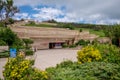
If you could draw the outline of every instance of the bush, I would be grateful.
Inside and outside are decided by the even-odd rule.
[[[92,45],[99,44],[101,42],[97,41],[97,39],[96,39],[92,41]]]
[[[74,64],[75,63],[69,60],[66,61],[65,61],[59,64],[57,64],[56,68],[60,68],[59,67],[63,68],[72,67],[70,66]]]
[[[76,46],[76,44],[69,45],[65,44],[62,45],[63,48],[68,48],[66,47],[71,48],[75,48]]]
[[[75,29],[74,26],[70,26],[68,27],[70,30],[74,30]]]
[[[34,65],[35,61],[34,59],[30,59],[30,64]]]
[[[30,80],[48,80],[48,75],[46,71],[42,71],[35,68],[36,69],[32,69],[34,70],[32,71],[29,78],[28,77],[25,79]]]
[[[2,22],[0,22],[0,27],[4,27],[4,23]]]
[[[17,50],[25,48],[24,47],[24,42],[20,39],[18,37],[10,28],[2,28],[0,31],[0,45],[8,45],[10,49],[11,48],[16,48]]]
[[[0,41],[0,46],[4,46],[7,45],[5,41],[1,40]]]
[[[115,63],[119,64],[120,60],[120,49],[113,45],[105,44],[96,44],[92,46],[95,48],[97,48],[100,52],[102,57],[102,61]]]
[[[87,40],[86,41],[82,39],[80,40],[75,44],[77,45],[81,45],[85,46],[89,44],[90,42],[91,41]]]
[[[60,27],[65,28],[67,28],[71,30],[74,30],[75,28],[72,24],[66,23],[68,24],[61,24]]]
[[[25,53],[27,55],[33,55],[35,53],[31,50],[26,50]]]
[[[46,72],[38,70],[37,70],[34,68],[32,68],[32,65],[30,60],[26,60],[22,54],[19,54],[16,58],[12,58],[8,59],[8,61],[5,66],[4,68],[6,69],[3,71],[3,75],[5,79],[6,80],[47,80],[48,77]]]
[[[2,79],[0,78],[0,80],[4,80]]]
[[[29,21],[30,26],[31,25],[35,25],[36,23],[33,21]]]
[[[0,40],[3,40],[9,47],[13,45],[17,38],[18,39],[19,39],[17,35],[9,28],[4,28],[0,30]]]
[[[0,52],[0,58],[3,58],[11,56],[10,55],[8,51],[3,51],[5,52]]]
[[[79,50],[77,53],[77,58],[79,63],[82,63],[94,61],[98,61],[102,59],[101,55],[98,49],[95,48],[91,46],[87,46],[83,48],[81,49],[83,50]]]
[[[113,44],[120,47],[120,41],[119,43],[120,35],[120,25],[110,25],[112,26],[105,27],[105,28],[104,32],[107,37],[110,37],[111,40],[113,40]]]
[[[82,32],[84,30],[80,29],[79,32]]]
[[[29,39],[23,39],[24,44],[25,42],[25,47],[26,49],[30,49],[32,47],[29,45],[33,43],[33,40]]]
[[[24,43],[21,39],[17,38],[19,39],[16,39],[11,47],[12,48],[16,48],[18,52],[20,49],[24,49],[25,48]]]
[[[62,46],[63,48],[67,48],[69,46],[67,44],[63,44]]]
[[[8,61],[5,66],[4,68],[6,69],[4,70],[3,74],[5,78],[5,80],[19,80],[25,77],[27,73],[28,75],[29,73],[29,69],[31,66],[30,61],[28,60],[24,60],[24,58],[20,55],[19,54],[16,58],[12,58],[8,59]]]
[[[13,24],[15,21],[11,18],[9,18],[8,22],[10,23],[8,24]]]
[[[62,62],[62,63],[58,65],[58,66],[54,68],[54,67],[46,69],[46,70],[50,76],[50,80],[119,80],[120,78],[120,66],[116,64],[101,62],[95,62],[80,64],[82,65],[75,63],[67,62]],[[68,66],[63,65],[65,66],[62,65],[65,64],[66,64],[67,63]]]

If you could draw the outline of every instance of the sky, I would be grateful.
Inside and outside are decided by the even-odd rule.
[[[14,0],[14,5],[18,7],[20,10],[20,12],[15,14],[14,18],[19,20],[22,19],[31,19],[37,21],[44,21],[53,19],[59,22],[69,22],[82,23],[99,24],[119,24],[120,22],[120,11],[119,9],[120,5],[120,0]]]

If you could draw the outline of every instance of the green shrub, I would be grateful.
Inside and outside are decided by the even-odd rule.
[[[119,80],[120,78],[120,66],[116,64],[110,63],[101,62],[97,62],[85,63],[80,65],[80,64],[68,62],[67,65],[69,66],[64,66],[62,65],[67,63],[66,62],[64,63],[64,62],[62,63],[56,67],[54,69],[54,67],[46,69],[46,70],[48,73],[50,77],[50,80]]]
[[[8,51],[3,51],[5,52],[0,52],[0,58],[3,58],[11,56],[10,55]]]
[[[74,30],[75,29],[74,26],[70,26],[68,27],[70,30]]]
[[[89,44],[90,42],[91,41],[87,40],[86,41],[82,39],[80,40],[75,44],[77,45],[81,45],[85,46]]]
[[[102,57],[102,61],[115,63],[119,64],[120,60],[120,49],[113,45],[105,44],[96,44],[92,46],[96,48],[100,51]]]
[[[9,18],[8,22],[10,23],[8,24],[13,24],[15,21],[11,18]]]
[[[27,80],[48,80],[48,75],[46,71],[42,71],[35,68],[34,68],[32,72],[31,72],[29,77],[30,78],[26,77]],[[24,80],[25,80],[25,79],[24,78]]]
[[[79,32],[82,32],[84,30],[80,29]]]
[[[24,49],[26,47],[22,45],[13,45],[9,48],[15,48],[18,52],[20,49]]]
[[[24,44],[25,42],[25,47],[26,49],[30,49],[32,47],[29,45],[33,43],[33,40],[29,39],[23,39]]]
[[[20,39],[18,37],[10,28],[4,28],[0,29],[0,45],[8,45],[10,49],[11,48],[16,48],[17,50],[25,48],[24,47],[24,42]]]
[[[74,30],[76,28],[74,26],[68,23],[69,24],[64,24],[58,25],[63,28],[67,28],[71,30]]]
[[[79,63],[82,63],[94,61],[98,61],[102,59],[101,55],[98,49],[95,48],[91,46],[87,46],[83,48],[81,49],[83,50],[79,50],[77,53],[77,58]]]
[[[16,39],[11,47],[12,48],[16,48],[18,52],[20,49],[25,49],[24,42],[20,39]]]
[[[4,28],[0,30],[0,40],[3,40],[9,47],[13,45],[16,40],[19,39],[17,35],[9,28]]]
[[[119,43],[120,35],[120,25],[110,25],[112,26],[105,27],[104,31],[105,35],[111,39],[112,40],[112,44],[113,44],[120,47],[120,41]]]
[[[1,40],[0,41],[0,46],[4,46],[7,45],[5,41]]]
[[[0,27],[4,27],[4,23],[2,22],[0,22]]]
[[[31,50],[26,50],[25,53],[27,55],[33,55],[35,53]]]
[[[30,62],[33,66],[35,62],[34,58],[33,60],[32,60],[31,58]]]
[[[30,21],[30,25],[31,24],[35,25],[35,22],[34,21]]]
[[[96,39],[92,41],[92,45],[95,45],[101,43]]]
[[[67,44],[63,44],[62,46],[63,48],[67,48],[69,46]]]
[[[0,78],[0,80],[4,80],[2,79]]]
[[[72,67],[70,66],[74,64],[75,63],[69,60],[63,62],[59,64],[58,63],[56,67],[59,68],[59,67],[63,68]]]

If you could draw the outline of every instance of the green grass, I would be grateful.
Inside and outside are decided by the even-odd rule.
[[[105,33],[101,30],[97,31],[97,30],[90,29],[82,28],[75,28],[75,30],[79,30],[82,29],[84,31],[88,31],[92,34],[98,35],[100,37],[105,37]]]
[[[42,27],[54,27],[56,26],[45,24],[25,24],[25,26],[29,26]]]
[[[91,34],[95,34],[101,37],[105,37],[105,34],[102,30],[98,31],[93,30],[89,30]]]

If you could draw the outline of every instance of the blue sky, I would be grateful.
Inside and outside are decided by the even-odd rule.
[[[14,18],[17,19],[31,19],[37,21],[43,21],[47,20],[54,19],[59,22],[69,22],[86,23],[103,24],[109,24],[120,23],[120,15],[119,6],[120,0],[14,0],[14,5],[16,5],[20,10],[20,12],[16,14],[15,14]]]

